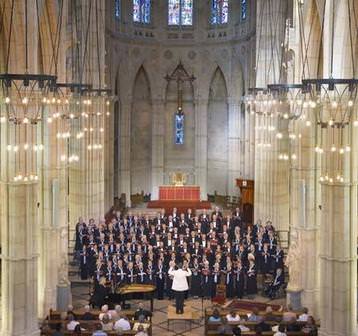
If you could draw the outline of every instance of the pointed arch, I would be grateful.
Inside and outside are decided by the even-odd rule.
[[[224,75],[219,66],[218,66],[213,74],[209,90],[208,113],[207,125],[208,129],[208,155],[207,159],[208,163],[207,182],[207,189],[209,194],[216,192],[221,195],[227,195],[228,191],[227,187],[228,183],[228,137],[229,133],[228,122],[228,94],[227,87]]]
[[[151,89],[147,73],[143,65],[141,66],[138,71],[135,77],[132,93],[133,100],[130,126],[131,124],[131,137],[130,141],[131,145],[131,151],[130,155],[131,159],[131,194],[140,193],[142,192],[147,193],[151,192],[151,188],[152,142],[152,112]]]

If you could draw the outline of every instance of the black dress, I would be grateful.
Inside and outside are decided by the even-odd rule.
[[[242,299],[244,292],[244,272],[242,267],[240,267],[240,269],[236,267],[234,270],[235,282],[235,288],[236,294],[239,299]]]
[[[190,292],[192,296],[202,296],[201,279],[201,271],[199,265],[192,265],[191,272],[192,270],[191,283],[191,287]]]
[[[250,266],[249,267],[247,271],[247,294],[249,295],[253,295],[257,293],[257,278],[256,280],[257,273],[255,264],[254,264]]]
[[[225,277],[226,293],[226,297],[230,298],[234,297],[235,293],[234,286],[234,274],[232,270],[228,271],[226,269],[224,273]]]
[[[202,272],[201,278],[202,280],[202,286],[203,296],[206,298],[210,298],[211,296],[211,280],[210,271],[208,270],[203,269]]]

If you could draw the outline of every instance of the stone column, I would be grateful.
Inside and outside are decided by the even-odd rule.
[[[122,102],[122,107],[120,113],[120,124],[121,130],[119,139],[120,147],[120,154],[119,158],[120,162],[120,194],[125,192],[126,196],[126,205],[130,207],[131,183],[130,164],[131,158],[130,153],[131,141],[130,137],[131,131],[130,126],[131,128],[130,116],[131,112],[132,100],[132,96],[127,96]]]
[[[14,160],[15,153],[7,150],[7,146],[11,144],[11,135],[13,131],[13,126],[9,127],[9,124],[5,123],[1,126],[1,144],[0,148],[1,160],[0,193],[1,215],[0,219],[1,227],[1,325],[0,334],[6,336],[30,336],[40,335],[38,324],[38,259],[39,255],[38,250],[38,216],[39,202],[38,195],[39,185],[38,181],[25,182],[25,180],[14,182],[12,177],[20,173],[25,174],[17,168],[24,167],[25,157],[24,151],[20,149],[22,155],[17,157],[18,163]]]
[[[207,200],[207,135],[207,120],[208,100],[204,99],[200,96],[195,99],[195,183],[200,186],[200,196],[202,200]]]
[[[241,176],[240,167],[240,155],[245,155],[240,149],[240,128],[239,121],[240,123],[241,105],[241,100],[233,97],[228,97],[228,179],[227,183],[228,183],[227,189],[230,196],[236,196],[238,193],[238,189],[236,186],[236,179]]]
[[[165,105],[163,97],[158,96],[152,103],[153,109],[152,130],[153,128],[152,137],[152,199],[158,199],[159,195],[159,186],[164,184],[164,134],[165,130],[164,126],[165,114],[164,107]]]

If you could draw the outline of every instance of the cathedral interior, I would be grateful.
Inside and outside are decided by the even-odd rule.
[[[70,335],[240,335],[278,335],[311,335],[344,336],[357,335],[358,101],[358,0],[0,0],[0,246],[1,273],[0,336]],[[189,272],[184,314],[175,313],[173,295],[177,294],[169,269],[182,265]],[[251,318],[259,310],[260,322],[267,325],[272,308],[277,319],[270,321],[268,331]],[[91,323],[82,321],[81,314],[88,309],[99,318]],[[142,304],[148,313],[146,324],[135,314]],[[131,321],[128,330],[114,328],[121,320]],[[139,291],[125,299],[125,287]],[[241,322],[229,318],[232,311],[241,316]],[[109,314],[104,304],[113,312],[120,303],[121,312]],[[216,309],[221,315],[213,322]],[[81,325],[79,332],[70,326]]]

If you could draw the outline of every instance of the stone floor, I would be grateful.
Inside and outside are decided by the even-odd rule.
[[[174,304],[174,301],[164,300],[154,300],[154,307],[152,333],[153,336],[161,335],[172,336],[195,336],[204,335],[204,324],[202,319],[190,325],[188,322],[182,321],[171,321],[168,331],[167,310],[168,305]],[[73,305],[75,309],[82,307],[88,303],[89,297],[89,287],[82,284],[72,284],[72,293]],[[204,300],[190,298],[184,302],[186,305],[191,307],[195,311],[203,313],[205,308],[211,306],[212,304],[210,300]],[[258,295],[254,300],[258,302],[262,302],[276,304],[285,304],[285,299],[279,299],[270,301],[269,299]],[[135,300],[128,302],[131,304],[131,308],[136,308],[139,301]],[[146,308],[149,309],[149,301],[145,301]]]

